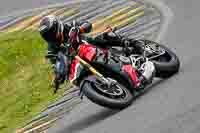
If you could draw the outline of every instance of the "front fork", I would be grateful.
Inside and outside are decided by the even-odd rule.
[[[82,64],[83,64],[83,66],[89,69],[93,74],[97,76],[97,79],[101,81],[103,83],[108,83],[111,81],[106,78],[93,67],[88,63],[82,59],[78,56],[75,56],[76,59]]]
[[[108,85],[108,87],[114,84],[115,83],[117,83],[113,80],[110,80],[106,78],[93,67],[88,63],[82,59],[78,56],[75,56],[75,57],[83,66],[87,68],[95,75],[96,75],[97,78],[100,82],[101,80],[101,83]],[[83,94],[81,89],[80,91],[81,99],[83,98]]]

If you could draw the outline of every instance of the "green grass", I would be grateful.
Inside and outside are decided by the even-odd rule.
[[[45,43],[37,32],[26,31],[26,32],[11,33],[0,36],[0,133],[8,133],[12,132],[17,128],[18,128],[37,114],[48,104],[52,101],[56,99],[63,92],[53,95],[52,90],[50,86],[51,76],[51,68],[47,61],[45,60],[44,55],[45,54],[47,45]]]

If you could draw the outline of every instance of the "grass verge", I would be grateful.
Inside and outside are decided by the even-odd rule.
[[[17,128],[24,124],[33,117],[41,111],[48,104],[54,100],[61,95],[62,91],[55,95],[53,95],[52,90],[50,86],[51,76],[51,68],[47,61],[44,58],[46,47],[45,43],[37,32],[29,31],[19,32],[1,35],[0,39],[0,133],[8,133],[12,132]]]

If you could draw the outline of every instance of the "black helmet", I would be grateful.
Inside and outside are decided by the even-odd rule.
[[[46,16],[43,18],[42,19],[39,26],[39,31],[41,35],[45,40],[50,41],[60,41],[59,39],[61,38],[59,37],[62,32],[63,34],[64,27],[63,23],[61,21],[58,17],[51,15],[48,16]]]

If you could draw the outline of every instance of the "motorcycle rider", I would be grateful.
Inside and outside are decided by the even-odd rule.
[[[75,51],[78,47],[78,43],[73,42],[75,37],[77,37],[73,34],[70,34],[72,30],[77,30],[77,29],[72,29],[73,25],[72,23],[63,24],[61,20],[58,17],[51,15],[43,17],[40,23],[39,30],[39,31],[43,39],[47,41],[48,45],[47,58],[49,58],[50,62],[55,65],[56,60],[54,56],[50,56],[52,55],[56,55],[59,51],[61,51],[67,55],[71,52]],[[98,47],[106,47],[106,45],[117,46],[122,46],[129,45],[135,48],[133,49],[137,51],[142,51],[141,44],[138,43],[140,42],[133,39],[128,39],[120,38],[115,36],[112,31],[108,31],[103,33],[98,36],[93,38],[91,37],[87,37],[82,34],[80,34],[83,39],[92,44]],[[139,69],[142,69],[141,74],[136,74],[137,68],[131,67],[134,65],[128,64],[124,64],[121,69],[129,74],[129,75],[133,81],[133,82],[137,83],[137,87],[135,88],[144,88],[147,84],[151,83],[155,73],[155,68],[153,62],[149,61],[147,61],[143,63]],[[92,29],[92,24],[87,21],[82,21],[84,22],[76,22],[79,27],[78,27],[78,32],[83,33],[89,33]],[[94,57],[96,58],[91,60],[94,61],[102,61],[102,58],[107,58],[97,54],[98,56]],[[69,79],[68,75],[66,73],[62,81],[64,82],[65,79]],[[69,66],[71,62],[69,60],[69,62],[65,64],[69,67]],[[69,42],[74,45],[73,46],[69,46]]]

